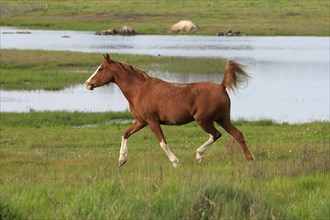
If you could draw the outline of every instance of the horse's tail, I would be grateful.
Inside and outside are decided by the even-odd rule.
[[[237,85],[243,82],[247,82],[250,77],[243,69],[243,65],[242,65],[231,60],[227,60],[224,75],[224,77],[221,83],[225,88],[233,90],[239,86]]]

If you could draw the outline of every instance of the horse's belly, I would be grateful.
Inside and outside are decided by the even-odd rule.
[[[179,125],[186,124],[190,122],[194,121],[193,115],[189,112],[191,111],[176,109],[178,108],[174,108],[163,112],[163,113],[159,115],[161,124],[172,125]]]
[[[181,125],[189,123],[195,120],[194,119],[193,117],[192,117],[188,117],[190,118],[186,118],[182,119],[183,118],[176,120],[175,118],[171,119],[167,119],[161,120],[161,122],[159,123],[166,125]]]

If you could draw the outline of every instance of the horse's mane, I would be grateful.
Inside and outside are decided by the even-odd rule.
[[[131,76],[134,77],[138,77],[146,81],[149,81],[151,78],[146,72],[127,63],[121,62],[117,62],[122,69]]]

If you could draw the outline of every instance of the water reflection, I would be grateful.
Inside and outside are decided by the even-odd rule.
[[[242,117],[258,119],[261,118],[268,118],[283,122],[305,122],[317,120],[322,120],[329,121],[329,74],[324,74],[324,69],[328,69],[329,65],[325,64],[311,63],[308,65],[304,65],[304,69],[301,68],[300,63],[279,63],[274,62],[270,63],[258,63],[255,67],[253,78],[247,88],[243,90],[236,96],[232,96],[233,116],[237,118]]]
[[[111,85],[96,89],[92,92],[87,90],[82,83],[81,85],[76,85],[60,91],[45,91],[41,90],[33,91],[9,91],[1,90],[1,112],[27,112],[32,110],[37,111],[84,111],[88,112],[121,111],[126,110],[128,105],[124,97],[119,90],[116,85],[112,84]]]

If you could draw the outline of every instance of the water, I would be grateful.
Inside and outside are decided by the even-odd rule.
[[[262,119],[266,118],[282,122],[298,123],[319,120],[329,120],[329,37],[227,37],[205,36],[160,36],[146,35],[125,37],[121,36],[96,36],[93,32],[59,31],[30,31],[32,34],[15,34],[17,30],[1,27],[1,49],[26,49],[65,50],[87,52],[143,54],[169,56],[217,57],[230,58],[246,64],[247,69],[253,77],[248,86],[240,90],[236,94],[230,93],[232,101],[232,118]],[[48,110],[85,111],[95,112],[106,111],[119,111],[128,109],[128,104],[116,85],[112,85],[90,91],[86,90],[83,85],[76,85],[61,91],[54,92],[44,91],[7,91],[1,90],[1,112],[24,112],[32,110],[41,111]],[[199,81],[220,82],[222,76],[218,74],[189,74],[185,75],[162,72],[148,73],[168,81],[186,82]],[[64,34],[71,38],[62,38]],[[3,34],[12,31],[14,34]]]
[[[6,27],[1,27],[1,49],[33,49],[88,52],[109,53],[143,54],[170,56],[216,57],[230,58],[260,61],[309,62],[329,62],[329,37],[229,37],[207,36],[187,36],[183,35],[175,36],[171,35],[165,36],[161,35],[111,36],[103,36],[95,35],[94,32],[70,31],[29,30],[30,34],[15,34],[15,33],[20,30]],[[12,32],[13,34],[3,34],[7,32]],[[70,38],[62,38],[67,35]]]

